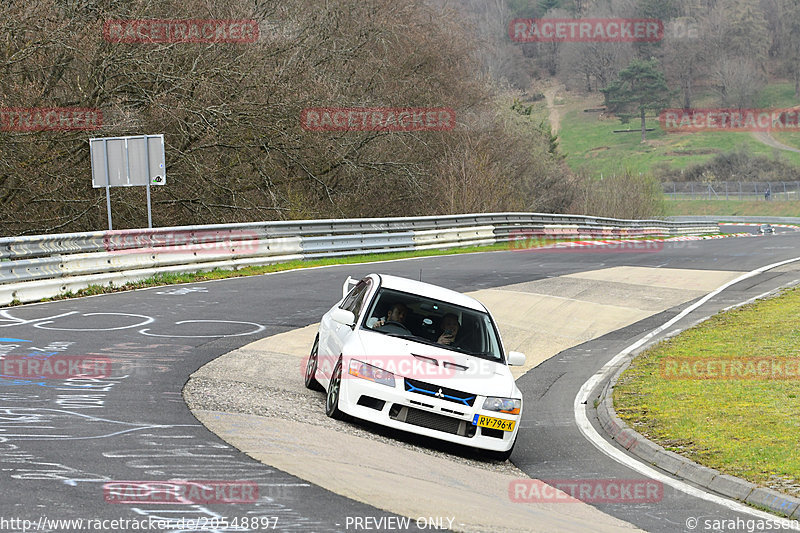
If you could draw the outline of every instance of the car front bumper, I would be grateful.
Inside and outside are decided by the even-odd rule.
[[[397,377],[394,387],[343,374],[339,404],[340,410],[356,418],[393,428],[450,442],[486,450],[502,452],[508,450],[513,446],[519,427],[520,415],[510,415],[482,409],[486,396],[477,396],[472,406],[445,400],[432,396],[405,391],[403,377]],[[480,415],[515,421],[514,429],[510,431],[480,427],[474,423]]]

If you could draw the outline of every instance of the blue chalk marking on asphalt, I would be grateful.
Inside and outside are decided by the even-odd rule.
[[[0,342],[31,342],[33,341],[20,339],[13,338],[0,338]]]
[[[63,389],[64,385],[62,381],[58,380],[34,381],[40,378],[22,379],[12,376],[0,375],[0,387],[9,386],[19,386],[34,385],[47,388],[62,388],[63,391],[68,389]],[[70,390],[75,389],[87,389],[92,387],[92,384],[75,384],[70,386]]]

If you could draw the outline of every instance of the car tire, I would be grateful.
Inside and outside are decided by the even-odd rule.
[[[340,358],[333,371],[328,387],[326,397],[326,416],[339,420],[344,419],[344,413],[341,412],[339,408],[339,402],[342,378],[342,361]]]
[[[310,390],[319,391],[324,391],[323,388],[316,379],[315,376],[318,365],[319,357],[318,359],[319,343],[319,335],[317,335],[306,363],[305,373],[304,377],[305,387]]]

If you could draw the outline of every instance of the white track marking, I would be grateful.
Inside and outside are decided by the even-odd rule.
[[[718,496],[662,473],[619,450],[599,434],[589,420],[586,411],[586,404],[592,391],[609,377],[619,363],[658,334],[664,331],[720,293],[739,282],[771,269],[800,260],[800,257],[765,266],[742,275],[724,284],[684,310],[673,318],[621,351],[588,380],[583,385],[576,396],[573,407],[576,423],[583,436],[603,453],[620,463],[650,478],[661,482],[687,494],[722,506],[731,510],[766,520],[781,519],[776,515],[757,510],[737,501]],[[796,521],[791,529],[800,530],[800,526]]]
[[[244,324],[256,327],[254,330],[248,332],[240,333],[213,335],[168,335],[149,333],[149,327],[138,331],[139,333],[146,336],[176,338],[211,338],[228,337],[253,335],[264,331],[266,327],[256,323],[239,321],[217,320],[186,320],[184,321],[175,322],[175,325],[179,325],[187,323],[213,323]]]

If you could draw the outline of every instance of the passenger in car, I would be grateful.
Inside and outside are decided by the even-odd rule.
[[[455,342],[460,326],[457,315],[449,313],[444,315],[440,324],[442,331],[436,342],[440,344],[451,345]]]

